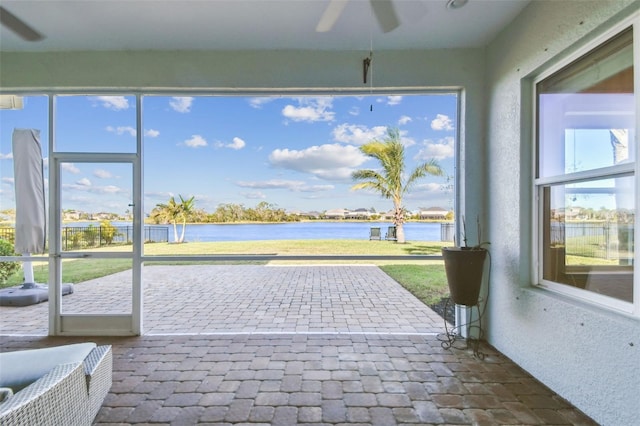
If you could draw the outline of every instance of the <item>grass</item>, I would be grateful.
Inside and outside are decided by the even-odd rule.
[[[188,255],[211,254],[264,254],[297,255],[356,255],[360,254],[373,255],[427,255],[440,254],[443,243],[439,242],[409,242],[405,244],[397,244],[393,242],[385,241],[351,240],[279,240],[257,241],[209,242],[190,242],[185,244],[155,243],[145,245],[145,255]],[[120,246],[124,249],[130,250],[130,246]],[[110,248],[97,250],[114,251]]]
[[[409,264],[385,265],[379,266],[382,270],[420,300],[427,305],[434,305],[449,294],[444,267],[442,263],[441,264],[419,265]]]
[[[195,242],[182,244],[160,243],[144,244],[145,255],[152,256],[204,255],[223,254],[317,255],[412,255],[428,255],[439,254],[443,243],[439,242],[409,242],[404,245],[386,241],[349,240],[271,240],[267,241],[224,242]],[[365,261],[343,260],[310,261],[306,260],[294,261],[277,260],[234,262],[245,264],[345,264],[364,263],[377,265],[387,274],[427,305],[433,305],[449,294],[442,260],[402,260],[369,260]],[[132,260],[124,259],[68,259],[63,261],[63,283],[79,283],[130,269]],[[575,256],[567,256],[567,264],[576,265],[612,264],[612,261],[600,260]],[[48,265],[44,262],[34,262],[34,275],[36,282],[48,282]],[[131,245],[84,250],[88,253],[97,252],[115,252],[131,251]],[[3,284],[0,284],[0,288],[22,284],[22,271],[18,271]],[[204,262],[182,261],[169,263],[176,265],[233,263],[217,261]],[[167,264],[166,262],[148,262],[144,265]]]
[[[315,255],[408,255],[413,254],[426,255],[439,254],[443,243],[439,242],[410,242],[403,244],[385,241],[345,240],[271,240],[269,241],[225,242],[198,242],[182,244],[156,243],[144,245],[145,255],[152,256],[173,255],[248,254]],[[266,262],[237,262],[235,263],[288,264],[350,264],[359,263],[376,264],[386,273],[427,305],[435,303],[448,294],[448,290],[442,261],[434,260],[408,260],[355,261],[351,260],[312,261],[289,261],[277,260]],[[64,283],[77,283],[131,269],[131,259],[90,259],[64,259],[62,270]],[[36,282],[48,282],[48,265],[44,262],[34,262],[34,275]],[[0,288],[22,284],[22,270],[10,277]],[[114,247],[87,250],[84,252],[130,251],[132,246],[112,246]],[[224,262],[185,262],[170,262],[177,265],[192,264],[219,264]],[[164,262],[148,262],[144,265],[168,264]]]

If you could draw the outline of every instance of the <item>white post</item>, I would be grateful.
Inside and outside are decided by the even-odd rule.
[[[32,261],[28,260],[24,260],[23,264],[24,284],[35,284]],[[22,255],[26,257],[30,257],[30,253],[23,253]]]
[[[479,311],[483,308],[481,304],[485,301],[480,300],[476,306],[455,305],[455,315],[456,327],[455,327],[457,334],[466,339],[470,338],[479,339],[481,338]]]

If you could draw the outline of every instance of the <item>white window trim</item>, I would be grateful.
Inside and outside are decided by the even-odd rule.
[[[540,221],[543,216],[542,194],[543,186],[555,183],[568,183],[585,179],[610,176],[615,169],[615,174],[635,172],[635,208],[634,241],[640,241],[640,175],[640,158],[636,158],[635,162],[628,164],[605,168],[593,172],[589,171],[560,176],[537,178],[533,175],[532,184],[533,203],[532,220],[532,243],[533,265],[532,282],[535,287],[563,295],[608,309],[640,317],[640,271],[634,271],[633,286],[633,302],[627,302],[611,297],[543,279],[543,237],[540,232]],[[640,11],[614,26],[570,54],[545,69],[531,80],[532,104],[532,171],[537,170],[538,164],[537,151],[538,125],[537,84],[571,63],[604,43],[627,28],[633,27],[634,86],[636,139],[632,141],[636,146],[636,153],[640,153],[638,137],[640,133],[640,97],[638,88],[640,88]],[[640,256],[637,249],[634,253],[634,265],[638,264]]]

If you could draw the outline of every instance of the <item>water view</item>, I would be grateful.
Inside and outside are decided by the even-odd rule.
[[[380,227],[382,240],[391,222],[313,222],[257,223],[227,224],[188,224],[185,231],[185,241],[190,242],[231,241],[284,240],[341,239],[369,239],[371,227]],[[409,222],[404,224],[405,234],[408,241],[441,241],[442,224],[431,222]],[[156,231],[166,229],[169,242],[173,240],[173,225],[167,225],[157,226],[144,226],[154,231],[152,235],[161,235]],[[73,227],[99,226],[99,223],[83,222],[64,226]],[[130,227],[131,223],[123,222],[112,222],[115,227]],[[178,233],[181,233],[182,227],[178,224]]]
[[[263,224],[201,224],[187,225],[185,233],[185,240],[195,242],[222,241],[271,240],[322,239],[369,239],[371,227],[380,227],[383,239],[387,229],[391,224],[387,222],[378,223],[366,222],[289,222],[287,223]],[[441,237],[441,223],[417,223],[411,222],[404,225],[407,240],[422,241],[439,241]],[[170,226],[170,241],[172,237],[173,230]]]

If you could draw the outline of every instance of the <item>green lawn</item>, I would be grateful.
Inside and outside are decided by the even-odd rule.
[[[449,293],[444,266],[441,261],[439,264],[433,264],[421,265],[411,264],[381,265],[380,268],[388,275],[400,284],[420,300],[427,305],[432,305],[440,301],[443,297],[447,297]]]
[[[440,254],[441,242],[412,242],[401,244],[385,241],[341,240],[303,240],[281,241],[273,241],[188,243],[184,244],[154,243],[145,245],[145,255],[161,256],[168,255],[251,254],[314,255],[400,255],[417,254],[421,255]],[[448,294],[448,290],[442,261],[418,260],[401,260],[357,261],[349,260],[313,261],[314,264],[361,263],[376,264],[385,272],[426,304],[434,304]],[[131,260],[123,259],[72,259],[63,261],[63,282],[76,283],[126,270],[131,268]],[[35,281],[43,283],[48,282],[48,267],[46,263],[34,263],[34,271]],[[14,286],[22,283],[22,271],[19,271],[0,287]],[[88,252],[111,251],[130,251],[132,246],[114,246],[114,247],[86,250]],[[273,264],[308,264],[312,261],[289,261],[279,260],[267,262]],[[201,264],[205,262],[171,262],[173,264]],[[264,262],[242,262],[244,263],[268,263]],[[206,262],[219,264],[222,262]]]
[[[196,255],[219,254],[270,254],[293,255],[356,255],[360,254],[373,255],[407,255],[411,254],[420,255],[440,254],[440,249],[444,243],[438,242],[409,242],[402,244],[386,241],[350,240],[328,240],[279,240],[257,241],[211,242],[191,242],[182,244],[166,243],[151,243],[145,245],[145,255]],[[92,249],[96,251],[116,251],[131,250],[131,246],[117,246],[108,248]]]

